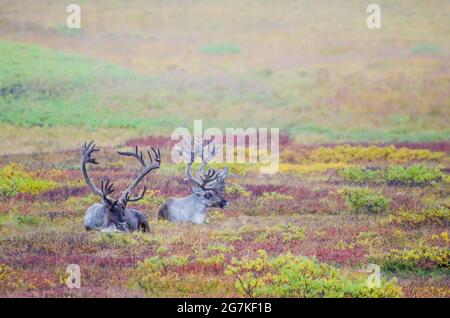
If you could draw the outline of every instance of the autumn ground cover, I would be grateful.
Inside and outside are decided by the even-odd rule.
[[[116,297],[172,296],[379,297],[449,297],[450,153],[449,1],[379,1],[384,19],[381,30],[368,30],[365,24],[367,3],[359,0],[311,1],[204,1],[187,4],[182,1],[78,1],[82,8],[82,29],[70,30],[65,27],[66,1],[4,1],[0,11],[0,297],[61,296]],[[231,206],[225,210],[212,210],[205,225],[173,224],[155,220],[158,208],[165,198],[190,194],[189,185],[184,181],[183,166],[170,162],[170,133],[177,127],[192,127],[194,119],[202,119],[205,127],[275,127],[281,129],[279,173],[268,176],[259,174],[260,164],[228,164],[231,174],[226,192]],[[161,146],[163,161],[161,168],[144,182],[149,190],[144,199],[135,204],[150,220],[151,233],[117,234],[87,233],[81,225],[86,208],[98,200],[87,188],[78,167],[82,142],[94,139],[102,151],[97,155],[101,164],[90,171],[97,181],[110,176],[118,189],[124,187],[135,174],[134,163],[115,155],[115,150],[136,146]],[[82,289],[68,289],[65,285],[68,264],[80,265]],[[382,276],[381,288],[367,288],[367,264],[379,264]]]
[[[212,210],[205,225],[175,224],[156,220],[157,209],[166,197],[188,195],[190,186],[183,180],[183,167],[164,163],[160,170],[148,178],[149,193],[136,205],[149,217],[151,233],[120,234],[86,233],[82,227],[82,220],[87,206],[99,200],[85,186],[78,165],[80,150],[20,157],[22,167],[9,163],[17,161],[17,156],[1,157],[0,188],[2,196],[0,226],[1,292],[3,296],[249,296],[324,296],[365,297],[372,296],[449,297],[449,261],[450,189],[448,152],[436,152],[427,149],[348,145],[321,147],[304,147],[303,155],[296,156],[303,163],[286,163],[292,168],[275,176],[260,176],[257,169],[240,169],[231,165],[232,176],[226,193],[231,206],[225,210]],[[135,171],[133,165],[114,154],[114,149],[106,148],[98,157],[102,164],[92,172],[95,180],[111,176],[117,188],[124,187]],[[348,177],[348,167],[381,171],[383,167],[418,167],[423,167],[419,172],[414,172],[407,183],[402,174],[396,184],[383,179],[356,181]],[[291,276],[292,290],[286,291],[278,286],[280,282],[267,274],[289,275],[279,268],[283,262],[292,262],[301,268],[298,273],[315,273],[310,282],[326,282],[329,274],[342,284],[340,288],[320,285],[306,288],[307,282]],[[384,285],[374,291],[366,290],[363,283],[369,274],[363,272],[369,263],[380,264]],[[82,288],[78,290],[65,288],[66,266],[73,263],[80,265],[82,273]],[[331,151],[343,166],[323,168]],[[362,159],[357,156],[360,151],[372,153],[374,160]],[[290,145],[283,151],[282,156],[302,146]],[[163,163],[168,161],[168,148],[163,148]],[[344,148],[349,156],[338,157]],[[386,158],[383,154],[387,151],[393,155]],[[431,171],[437,172],[424,181]],[[400,164],[396,156],[402,152]],[[139,145],[147,146],[144,138]],[[307,260],[294,259],[301,256]]]

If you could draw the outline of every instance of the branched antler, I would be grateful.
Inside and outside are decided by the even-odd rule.
[[[206,174],[203,175],[201,181],[202,179],[203,187],[206,188],[211,188],[214,184],[217,179],[219,172],[219,171],[213,169],[209,169]]]
[[[110,179],[108,177],[106,180],[102,180],[101,182],[101,186],[102,198],[104,200],[111,205],[113,204],[113,202],[110,198],[106,197],[114,192],[114,190],[113,185]]]
[[[118,151],[119,155],[134,157],[138,160],[142,167],[138,175],[127,189],[122,192],[118,201],[115,201],[108,196],[114,192],[113,184],[109,178],[102,180],[100,189],[97,188],[90,179],[87,173],[86,163],[98,164],[95,158],[92,157],[93,153],[99,151],[95,146],[94,142],[92,141],[88,143],[84,142],[81,162],[81,166],[83,174],[87,184],[93,192],[101,197],[103,201],[111,205],[115,203],[119,204],[125,209],[127,202],[135,202],[143,198],[147,189],[144,185],[143,190],[137,197],[131,197],[130,195],[144,177],[151,171],[160,167],[161,157],[159,147],[156,151],[152,146],[151,149],[154,154],[154,160],[150,151],[147,151],[150,163],[146,164],[143,154],[136,145],[134,152],[122,152]]]
[[[103,180],[101,184],[101,189],[97,188],[90,179],[87,172],[86,163],[98,164],[95,158],[92,157],[93,153],[100,151],[95,147],[95,143],[92,141],[88,143],[85,142],[82,149],[81,167],[85,180],[87,184],[93,192],[101,197],[107,202],[110,203],[114,201],[107,196],[114,191],[112,185],[108,179],[104,184]]]
[[[141,150],[140,152],[137,145],[135,147],[135,152],[124,152],[118,151],[116,152],[120,155],[126,156],[130,156],[136,158],[144,168],[145,164],[145,162],[143,158],[143,154]],[[150,157],[150,154],[147,150],[147,152],[149,155]],[[151,157],[150,158],[151,160]]]
[[[129,197],[129,194],[126,195],[126,202],[135,202],[141,200],[144,196],[147,190],[146,186],[144,185],[142,192],[138,196],[134,197]]]
[[[211,141],[207,143],[202,147],[201,155],[202,163],[198,171],[198,177],[201,178],[203,177],[204,169],[209,162],[211,160],[215,157],[216,153],[216,151],[215,144]],[[212,144],[212,150],[210,151],[209,149],[211,144]],[[205,153],[205,150],[209,150],[208,151]]]
[[[203,142],[201,146],[201,150],[194,151],[190,152],[190,161],[186,163],[186,170],[187,180],[188,180],[195,185],[203,189],[212,189],[216,187],[218,183],[223,182],[223,178],[220,171],[210,169],[204,174],[204,170],[208,163],[215,157],[216,153],[215,145],[212,140],[205,143]],[[197,174],[198,177],[194,177],[191,172],[191,168],[194,161],[197,155],[200,155],[202,162]],[[186,148],[189,148],[185,146],[185,153],[187,152]],[[212,144],[212,150],[210,149]]]
[[[139,196],[135,197],[130,197],[130,195],[137,186],[146,175],[153,170],[160,168],[161,157],[159,147],[156,151],[152,146],[151,149],[154,154],[154,160],[149,150],[147,152],[150,162],[150,163],[146,165],[142,151],[140,151],[136,145],[134,152],[118,152],[119,155],[128,156],[136,158],[139,162],[141,164],[142,168],[138,175],[127,189],[122,192],[121,196],[118,201],[122,206],[126,206],[127,202],[134,202],[139,200],[143,198],[146,191],[146,187],[144,186],[143,190]]]

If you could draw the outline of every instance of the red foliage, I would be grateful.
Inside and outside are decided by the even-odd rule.
[[[409,211],[421,211],[424,207],[423,203],[420,200],[420,198],[417,198],[410,194],[399,194],[392,197],[391,206],[392,211],[397,211],[401,209]]]
[[[128,140],[125,144],[126,146],[133,147],[137,146],[160,147],[158,148],[168,147],[175,144],[176,142],[177,141],[172,141],[169,137],[163,136],[148,136],[144,137],[135,138]]]
[[[406,142],[393,144],[398,148],[405,147],[405,148],[416,149],[427,149],[434,152],[442,152],[449,153],[450,151],[450,141],[442,141],[438,142],[418,143],[414,143]]]
[[[358,247],[343,249],[337,249],[326,247],[321,247],[317,249],[316,255],[318,260],[331,263],[337,264],[341,264],[354,265],[358,263],[362,262],[367,252],[362,247]]]
[[[327,194],[323,192],[312,191],[309,187],[303,186],[296,186],[296,187],[285,185],[260,184],[259,184],[257,185],[243,185],[252,192],[254,196],[259,196],[263,194],[263,193],[274,192],[280,193],[293,196],[295,199],[318,198],[323,197]]]
[[[77,196],[84,196],[89,194],[90,192],[89,188],[87,186],[83,187],[75,187],[73,188],[69,187],[65,187],[49,190],[39,195],[40,200],[51,201],[62,201],[70,197]]]

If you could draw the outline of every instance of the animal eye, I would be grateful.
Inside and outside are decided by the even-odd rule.
[[[206,198],[208,199],[212,197],[211,193],[206,193],[205,195],[205,199]]]

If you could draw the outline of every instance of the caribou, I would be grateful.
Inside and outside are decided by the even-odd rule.
[[[95,152],[99,151],[93,141],[83,144],[81,163],[81,168],[85,181],[92,192],[101,197],[101,203],[94,204],[87,209],[84,219],[84,226],[87,231],[95,230],[105,232],[131,232],[141,230],[145,232],[149,232],[149,226],[146,216],[136,209],[130,209],[126,207],[128,203],[141,200],[144,196],[147,188],[145,184],[142,191],[137,197],[132,197],[131,194],[148,173],[160,167],[161,158],[159,147],[156,151],[152,146],[151,149],[154,154],[154,159],[148,150],[149,163],[146,163],[142,152],[136,146],[134,152],[117,152],[119,155],[133,157],[139,161],[141,168],[138,174],[132,182],[125,190],[121,192],[119,199],[115,200],[110,196],[114,191],[113,185],[110,179],[102,180],[99,188],[96,187],[89,177],[86,166],[87,162],[94,165],[99,164],[93,156]]]
[[[228,167],[220,170],[209,169],[205,174],[204,170],[209,161],[215,156],[215,147],[213,146],[211,151],[205,152],[210,149],[211,143],[202,146],[200,151],[202,163],[197,173],[197,177],[191,174],[191,169],[192,165],[198,153],[193,151],[186,155],[191,159],[187,160],[185,172],[188,180],[192,185],[192,194],[183,198],[169,198],[161,207],[158,214],[158,219],[164,219],[173,222],[191,222],[197,224],[201,224],[205,222],[208,208],[219,207],[223,209],[228,206],[228,201],[224,198],[225,190],[225,179],[228,175]]]

